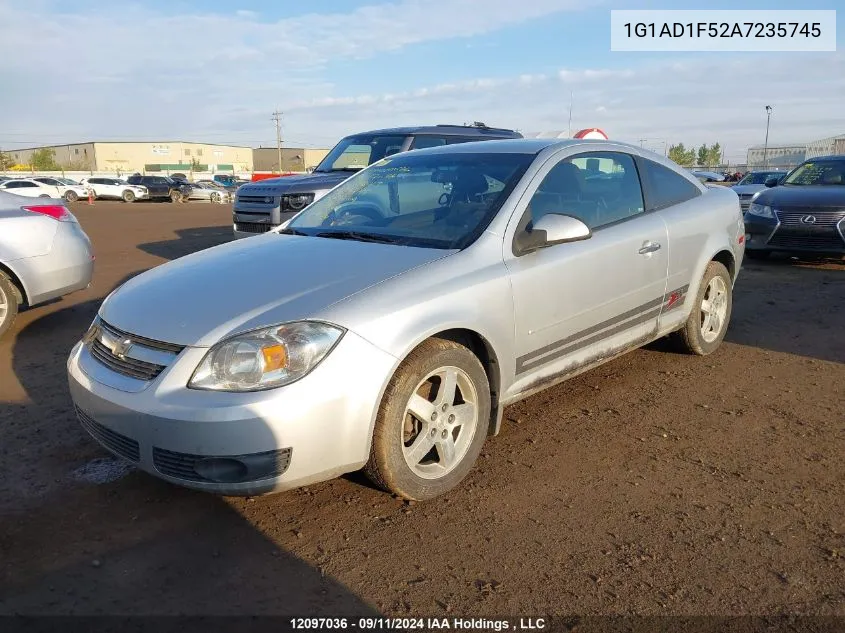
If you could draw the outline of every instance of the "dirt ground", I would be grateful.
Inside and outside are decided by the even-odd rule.
[[[122,467],[94,443],[75,421],[66,385],[65,360],[107,294],[127,277],[188,253],[229,240],[229,206],[126,203],[73,204],[95,247],[98,262],[92,288],[22,314],[0,346],[0,614],[230,614],[508,616],[544,614],[667,614],[704,615],[845,614],[845,265],[838,262],[746,262],[736,289],[734,317],[724,347],[705,359],[676,354],[659,342],[507,409],[502,434],[489,440],[469,480],[443,500],[409,505],[374,489],[358,474],[280,495],[252,499],[222,498],[184,490]]]

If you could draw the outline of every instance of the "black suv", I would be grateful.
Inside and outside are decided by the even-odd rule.
[[[142,176],[138,174],[134,174],[127,179],[127,183],[135,185],[141,185],[147,188],[148,192],[148,198],[152,200],[177,202],[181,200],[182,196],[180,189],[180,184],[164,176]]]
[[[394,128],[371,131],[345,137],[331,150],[311,174],[299,175],[268,179],[242,185],[237,191],[233,209],[234,237],[245,237],[253,234],[266,232],[287,220],[313,201],[358,171],[389,155],[410,150],[477,141],[523,138],[520,133],[509,129],[492,128],[477,122],[470,126],[444,125]]]

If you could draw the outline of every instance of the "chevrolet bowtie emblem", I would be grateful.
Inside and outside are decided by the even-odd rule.
[[[130,339],[126,338],[115,343],[112,351],[115,356],[121,359],[125,359],[127,354],[133,345]]]

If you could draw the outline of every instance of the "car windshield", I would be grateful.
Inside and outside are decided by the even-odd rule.
[[[741,185],[763,185],[769,178],[777,178],[783,175],[783,172],[751,172],[744,177],[736,184]]]
[[[390,155],[400,152],[406,137],[402,135],[360,135],[342,139],[326,156],[320,163],[314,171],[322,173],[341,171],[358,171]]]
[[[291,221],[283,232],[327,238],[349,239],[445,249],[466,248],[484,231],[534,158],[533,154],[509,153],[422,153],[413,152],[383,160],[351,178],[309,206]]]
[[[845,159],[839,160],[831,160],[809,161],[799,166],[784,179],[783,185],[806,186],[831,185],[845,185]]]

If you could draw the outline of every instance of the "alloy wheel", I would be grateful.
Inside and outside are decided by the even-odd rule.
[[[457,367],[449,366],[440,368],[426,376],[418,385],[407,404],[401,433],[403,455],[408,466],[417,476],[426,479],[439,479],[453,470],[465,456],[478,429],[478,395],[475,386],[467,373]]]
[[[710,281],[705,292],[700,308],[700,324],[702,337],[706,343],[711,343],[719,337],[725,325],[728,307],[728,291],[724,279],[716,275]]]

